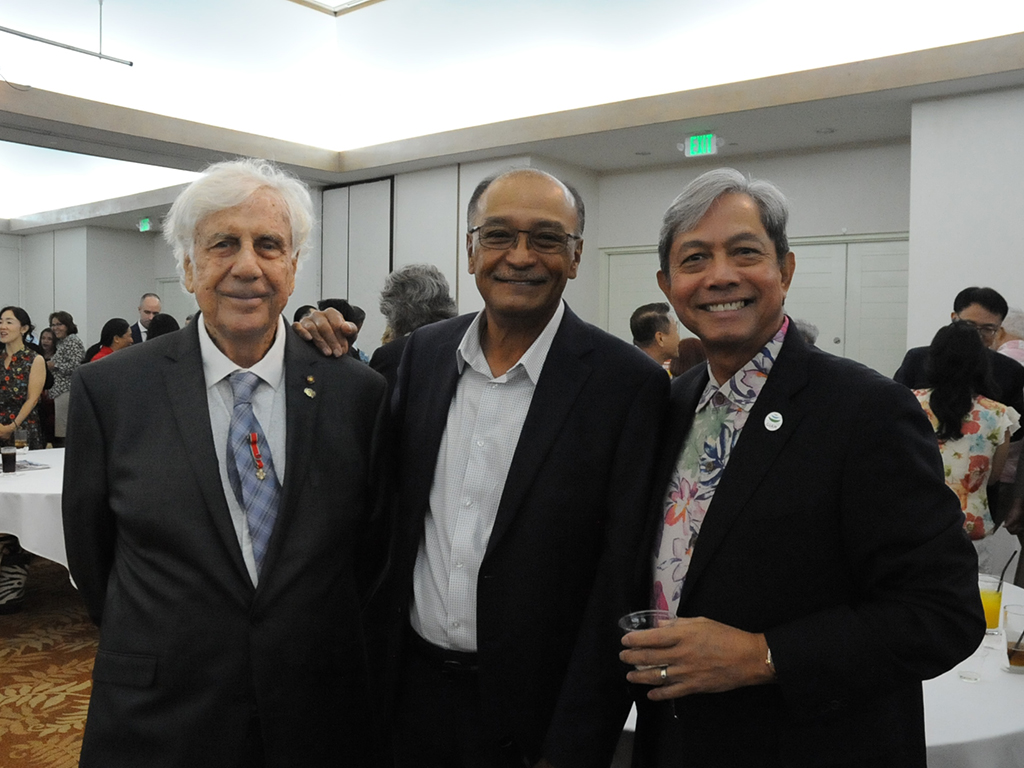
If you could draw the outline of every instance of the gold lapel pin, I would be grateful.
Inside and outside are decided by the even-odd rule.
[[[315,383],[315,377],[311,375],[306,376],[306,383],[311,384]]]
[[[310,398],[315,398],[316,394],[316,392],[311,388],[306,388],[303,390],[305,395]]]

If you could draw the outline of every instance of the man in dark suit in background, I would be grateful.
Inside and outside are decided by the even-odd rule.
[[[184,331],[156,339],[101,365],[80,367],[73,383],[63,503],[69,567],[101,635],[80,765],[101,768],[208,766],[376,766],[373,716],[360,612],[362,595],[378,570],[368,529],[377,504],[376,453],[386,407],[384,379],[350,358],[324,359],[288,331],[280,315],[294,287],[295,268],[314,219],[306,186],[263,161],[233,161],[213,166],[177,198],[164,230],[202,313]]]
[[[986,287],[968,287],[959,292],[955,298],[950,319],[968,322],[977,329],[986,348],[991,371],[992,388],[979,393],[996,401],[1013,407],[1020,413],[1024,413],[1024,367],[1012,359],[995,351],[995,347],[1001,325],[1008,311],[1007,301],[994,289]],[[913,389],[925,388],[931,386],[926,369],[928,346],[909,349],[893,379]],[[1024,438],[1024,430],[1019,430],[1012,439],[1016,441]]]
[[[750,181],[733,169],[718,169],[693,180],[668,210],[661,231],[659,284],[685,326],[701,339],[710,363],[675,379],[648,540],[638,559],[636,608],[663,608],[678,617],[662,627],[626,635],[621,660],[640,667],[627,675],[647,695],[638,697],[637,765],[669,768],[676,766],[926,766],[921,680],[946,671],[976,648],[984,634],[974,551],[963,532],[959,503],[944,484],[942,464],[930,426],[912,393],[870,369],[809,347],[782,308],[796,265],[786,237],[787,203],[779,190],[765,181]]]
[[[154,293],[144,293],[140,300],[140,304],[138,308],[139,316],[139,320],[131,326],[133,342],[137,344],[148,340],[148,329],[151,321],[155,316],[161,312],[162,305],[160,297]]]

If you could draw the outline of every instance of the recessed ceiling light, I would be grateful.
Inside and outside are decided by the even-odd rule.
[[[634,155],[641,156],[648,156],[652,153],[649,151],[638,151],[634,153],[636,154]]]
[[[822,128],[816,130],[816,133],[820,135],[825,135],[832,134],[836,132],[834,128]]]

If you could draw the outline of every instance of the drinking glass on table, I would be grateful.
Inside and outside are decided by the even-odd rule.
[[[14,433],[14,444],[19,453],[23,453],[27,451],[28,447],[28,430],[24,429],[16,429]]]
[[[988,574],[979,574],[978,578],[980,593],[986,621],[986,635],[999,635],[999,629],[1002,590],[1002,582],[999,576]]]
[[[1006,605],[1004,609],[1004,631],[1007,645],[1008,671],[1024,675],[1024,606],[1018,605]]]

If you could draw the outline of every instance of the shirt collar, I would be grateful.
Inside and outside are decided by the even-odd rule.
[[[789,318],[785,315],[783,324],[773,338],[755,356],[720,387],[717,383],[713,375],[709,375],[709,381],[701,397],[696,410],[702,410],[718,391],[736,408],[749,412],[763,388],[780,350],[789,327]]]
[[[248,369],[243,369],[231,360],[218,349],[206,329],[201,313],[192,321],[198,323],[199,340],[205,380],[208,389],[212,387],[231,374],[237,371],[246,370],[256,374],[263,381],[276,390],[283,383],[285,340],[286,331],[283,318],[279,316],[273,344],[261,360]]]
[[[543,366],[563,317],[565,309],[564,301],[559,301],[556,311],[546,326],[519,360],[504,376],[511,374],[518,368],[523,368],[535,386],[538,382]],[[456,352],[457,363],[460,376],[467,364],[475,370],[485,375],[489,378],[493,378],[480,343],[480,336],[485,310],[481,310],[474,319],[464,335]]]

